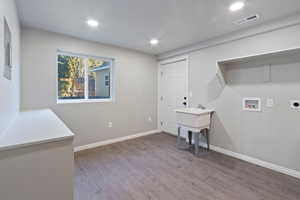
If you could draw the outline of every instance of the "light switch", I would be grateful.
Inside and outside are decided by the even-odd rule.
[[[268,107],[273,107],[274,105],[274,100],[269,98],[268,100],[267,98],[266,105]]]

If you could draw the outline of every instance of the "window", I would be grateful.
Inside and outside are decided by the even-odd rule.
[[[65,103],[98,102],[108,102],[112,100],[112,71],[113,59],[108,58],[104,58],[92,56],[79,55],[61,52],[58,52],[57,59],[57,65],[58,69],[57,78],[58,83],[57,85],[58,89],[57,100],[58,103]]]

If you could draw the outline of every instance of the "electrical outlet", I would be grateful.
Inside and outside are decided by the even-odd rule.
[[[112,122],[109,122],[108,125],[109,128],[112,128],[113,125]]]
[[[298,110],[299,109],[300,111],[300,100],[291,100],[290,103],[290,107],[293,109],[297,109]]]
[[[268,100],[267,98],[266,105],[268,107],[273,107],[274,105],[274,100],[270,98]]]

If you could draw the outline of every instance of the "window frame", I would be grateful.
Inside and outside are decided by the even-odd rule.
[[[104,80],[104,86],[106,87],[110,87],[110,76],[105,75]]]
[[[88,103],[99,103],[108,102],[106,103],[114,102],[115,91],[114,86],[114,65],[115,59],[113,58],[108,57],[96,56],[84,54],[67,52],[68,51],[57,50],[56,55],[56,100],[57,104]],[[59,55],[70,56],[79,57],[84,59],[84,99],[59,99],[58,78],[58,57]],[[88,90],[89,85],[88,76],[88,71],[87,60],[88,58],[101,59],[110,62],[110,87],[109,85],[110,91],[110,98],[89,99]]]

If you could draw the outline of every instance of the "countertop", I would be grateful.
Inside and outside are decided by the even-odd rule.
[[[16,119],[9,128],[5,132],[0,135],[0,151],[4,151],[8,150],[40,144],[58,141],[69,139],[73,139],[74,135],[66,125],[49,109],[45,109],[43,110],[35,110],[20,112]]]

